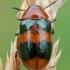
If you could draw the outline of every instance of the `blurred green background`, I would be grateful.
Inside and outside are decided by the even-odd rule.
[[[18,7],[19,8],[22,2],[22,0],[0,0],[0,57],[2,58],[4,66],[5,66],[6,56],[7,51],[8,49],[10,53],[11,39],[14,43],[15,38],[15,34],[17,31],[19,26],[19,22],[17,20],[15,16],[16,16],[16,11],[11,9],[13,7]],[[53,44],[60,36],[60,40],[59,47],[57,53],[59,52],[62,47],[62,52],[59,62],[57,64],[57,70],[70,70],[70,54],[69,56],[70,50],[70,7],[69,9],[70,5],[70,0],[67,0],[61,9],[59,10],[56,18],[57,20],[55,23],[54,30],[55,28],[55,34],[53,36]],[[24,67],[22,67],[21,70],[28,70]]]

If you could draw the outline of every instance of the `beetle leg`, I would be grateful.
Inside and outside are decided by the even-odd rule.
[[[16,33],[15,36],[19,35],[19,33]]]
[[[52,23],[56,21],[56,19],[54,19],[50,22]]]
[[[51,26],[51,34],[53,35],[54,34],[54,30]]]
[[[15,53],[15,58],[17,62],[17,55],[19,50],[17,48],[17,51]]]

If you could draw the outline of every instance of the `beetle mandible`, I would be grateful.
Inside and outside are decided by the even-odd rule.
[[[47,13],[45,13],[44,9],[38,5],[33,5],[29,6],[27,10],[26,9],[25,11],[22,16],[21,19],[17,19],[21,21],[20,24],[20,26],[19,33],[15,34],[18,36],[17,39],[17,51],[15,55],[15,57],[17,57],[17,53],[19,53],[20,59],[21,57],[22,62],[28,69],[32,69],[39,70],[44,68],[48,63],[50,59],[52,51],[52,41],[51,36],[53,33],[53,28],[51,26],[51,21],[48,20],[49,16],[48,17]],[[57,1],[52,2],[50,5],[49,5],[46,7],[45,8],[49,7],[50,6],[54,3]],[[18,9],[19,8],[14,8],[12,9],[16,9],[19,11],[24,11],[24,10]]]

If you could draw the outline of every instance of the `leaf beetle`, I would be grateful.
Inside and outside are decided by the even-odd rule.
[[[29,6],[27,10],[23,10],[13,7],[13,9],[15,9],[19,11],[25,11],[22,16],[21,19],[17,18],[20,22],[21,20],[20,25],[19,33],[16,34],[17,37],[18,35],[17,40],[17,50],[15,56],[16,59],[17,57],[18,52],[19,54],[19,55],[22,61],[23,65],[24,65],[29,69],[41,70],[42,69],[47,65],[51,57],[52,49],[52,41],[51,36],[54,32],[53,28],[51,26],[51,21],[48,20],[49,16],[48,17],[47,13],[45,13],[44,9],[50,6],[54,3],[57,1],[52,2],[50,5],[49,5],[43,9],[43,8],[38,5],[33,5]],[[54,19],[53,21],[55,21]]]

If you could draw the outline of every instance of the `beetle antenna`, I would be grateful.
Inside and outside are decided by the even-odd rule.
[[[51,4],[50,4],[43,9],[46,9],[47,8],[56,2],[58,0],[53,1]]]
[[[17,17],[18,20],[22,20],[18,18],[20,12],[22,11],[26,11],[27,10],[23,10],[15,7],[12,7],[12,9],[16,9],[17,11],[16,19]],[[14,34],[17,35],[19,34]]]
[[[15,9],[19,11],[25,11],[27,10],[23,10],[15,7],[12,7],[12,9]]]

